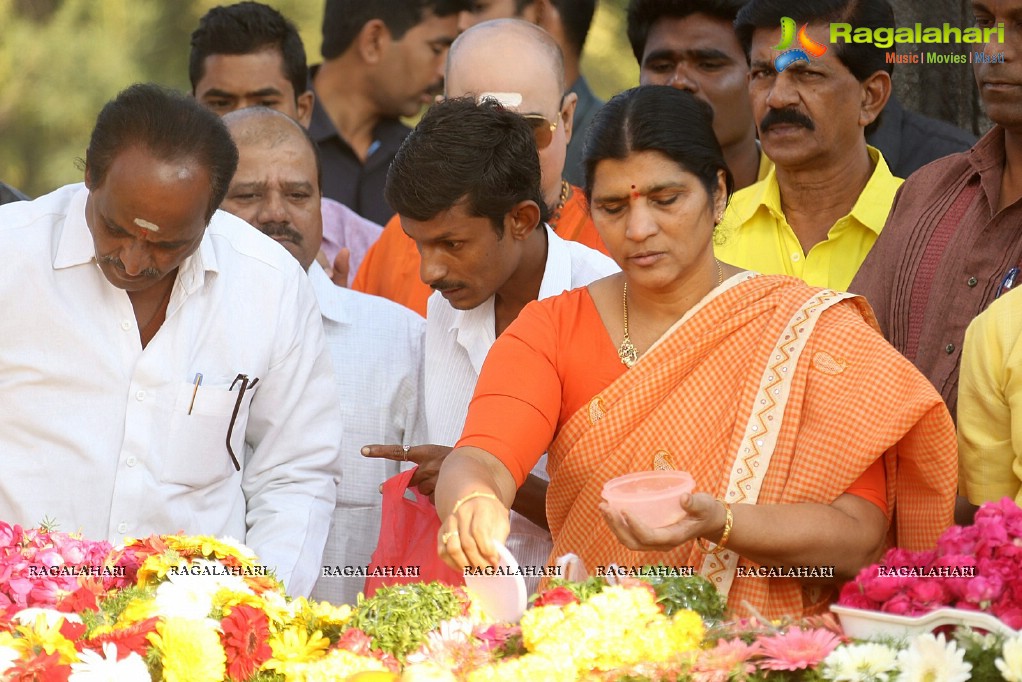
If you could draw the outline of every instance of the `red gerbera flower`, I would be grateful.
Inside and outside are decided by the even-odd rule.
[[[70,665],[60,664],[60,655],[55,652],[51,654],[40,653],[27,661],[19,660],[4,672],[4,681],[9,682],[67,682],[71,671]]]
[[[272,654],[272,650],[268,643],[269,633],[268,618],[264,612],[254,607],[242,604],[231,608],[230,613],[221,620],[222,640],[227,660],[227,675],[230,680],[247,680]]]
[[[118,629],[105,634],[98,635],[83,643],[79,644],[80,647],[102,652],[102,644],[106,642],[112,643],[117,647],[118,659],[122,659],[132,652],[144,658],[149,647],[148,635],[155,631],[158,618],[153,617],[130,626]]]

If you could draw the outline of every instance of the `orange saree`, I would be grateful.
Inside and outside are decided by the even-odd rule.
[[[957,461],[954,427],[941,399],[921,374],[880,337],[868,305],[848,295],[806,287],[790,277],[750,276],[736,279],[676,325],[638,363],[567,420],[550,449],[547,508],[555,555],[576,552],[590,570],[610,564],[633,566],[654,563],[694,567],[727,594],[731,613],[743,614],[746,601],[766,617],[824,611],[832,596],[831,589],[804,586],[794,579],[735,577],[735,566],[749,563],[730,551],[707,555],[692,541],[665,553],[636,553],[620,545],[605,525],[593,522],[604,481],[627,472],[652,469],[657,456],[694,475],[698,488],[733,503],[769,504],[834,501],[881,455],[885,464],[891,543],[916,550],[933,546],[940,532],[952,523]]]
[[[891,521],[888,543],[914,549],[932,547],[941,531],[951,523],[957,472],[956,434],[943,402],[927,380],[876,331],[871,312],[861,299],[808,287],[794,277],[743,275],[732,277],[691,311],[629,370],[611,370],[591,358],[578,360],[588,352],[617,356],[597,314],[581,315],[578,305],[592,301],[578,291],[531,304],[496,342],[483,369],[460,445],[474,445],[494,454],[521,483],[540,453],[549,448],[547,514],[554,543],[553,558],[571,551],[580,556],[590,573],[612,564],[632,567],[658,563],[690,567],[708,577],[728,598],[732,613],[743,615],[745,601],[767,618],[823,612],[834,593],[827,585],[808,587],[793,579],[736,576],[737,565],[753,566],[729,551],[707,556],[692,541],[667,552],[634,552],[620,545],[597,512],[605,481],[625,473],[653,469],[657,459],[694,475],[697,489],[738,504],[828,503],[857,487],[879,460],[886,476],[886,512]]]

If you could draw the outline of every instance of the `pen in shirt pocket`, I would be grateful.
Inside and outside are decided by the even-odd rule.
[[[1008,270],[997,290],[995,294],[995,298],[999,298],[1004,293],[1012,289],[1020,272],[1019,267],[1015,266]]]
[[[196,399],[198,389],[202,382],[203,378],[203,373],[196,373],[194,380],[194,386],[193,393],[188,411],[188,415],[191,415],[193,410]]]

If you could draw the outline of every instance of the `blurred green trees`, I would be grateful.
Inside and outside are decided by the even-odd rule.
[[[208,8],[225,2],[214,0],[0,0],[0,179],[35,197],[63,184],[81,180],[82,174],[74,162],[83,155],[98,109],[121,89],[137,81],[153,81],[188,91],[187,62],[190,34]],[[597,93],[604,97],[637,83],[637,71],[624,32],[623,8],[627,0],[600,0],[597,20],[588,39],[583,67]],[[319,62],[320,22],[324,0],[267,0],[299,25],[311,63]]]

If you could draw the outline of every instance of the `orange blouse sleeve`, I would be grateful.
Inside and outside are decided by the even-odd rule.
[[[846,494],[851,494],[871,502],[881,509],[884,514],[888,515],[886,474],[884,466],[884,458],[880,457],[846,490]]]
[[[520,485],[566,421],[627,370],[620,361],[587,288],[583,287],[526,306],[519,316],[497,340],[485,360],[459,445],[472,445],[491,453],[503,462]]]
[[[477,447],[492,454],[506,466],[519,487],[553,440],[559,418],[562,386],[557,370],[557,349],[555,319],[551,314],[551,299],[529,303],[513,323],[502,333],[491,348],[484,362],[467,417],[462,436],[457,445]]]

